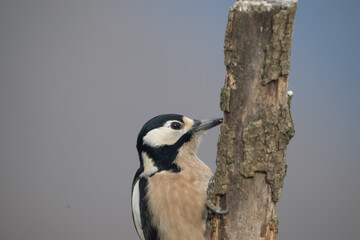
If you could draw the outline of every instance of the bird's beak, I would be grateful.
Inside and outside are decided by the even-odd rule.
[[[222,123],[223,121],[223,119],[221,118],[214,118],[216,119],[212,119],[198,120],[194,120],[195,123],[194,124],[192,128],[192,131],[195,132],[205,131],[218,125]]]

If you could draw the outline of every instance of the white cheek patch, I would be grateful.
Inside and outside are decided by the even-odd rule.
[[[177,136],[177,134],[172,133],[173,130],[167,127],[159,127],[161,128],[154,129],[149,132],[144,136],[143,141],[146,144],[152,147],[157,147],[165,145],[171,145],[177,141],[180,137],[181,136]]]
[[[147,145],[151,146],[152,147],[158,147],[166,145],[172,145],[176,143],[180,138],[180,137],[188,131],[189,131],[193,123],[194,122],[190,119],[187,120],[189,121],[184,123],[182,129],[176,130],[172,129],[170,126],[173,121],[168,121],[161,127],[152,130],[147,133],[143,138],[143,142]]]
[[[149,176],[157,172],[158,170],[158,169],[155,165],[152,159],[144,152],[142,152],[142,157],[144,170],[143,173],[139,176],[144,177]]]

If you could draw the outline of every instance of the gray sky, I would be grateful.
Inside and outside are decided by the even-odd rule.
[[[138,239],[131,220],[130,201],[131,182],[138,165],[135,141],[142,124],[150,118],[161,113],[179,113],[197,119],[223,116],[219,106],[219,94],[224,82],[225,70],[222,51],[228,10],[234,1],[124,1],[106,0],[102,1],[84,0],[0,0],[0,239],[9,240],[59,240]],[[297,134],[288,147],[288,174],[278,208],[280,219],[279,240],[316,239],[355,239],[357,235],[360,195],[359,123],[360,81],[358,71],[360,51],[359,9],[360,3],[356,1],[317,0],[309,1],[301,0],[298,6],[293,45],[290,84],[290,89],[294,91],[292,110]],[[199,157],[214,169],[218,128],[205,135],[199,150]]]

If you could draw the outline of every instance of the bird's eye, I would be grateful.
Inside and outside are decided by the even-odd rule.
[[[172,122],[170,126],[171,128],[175,130],[179,130],[181,128],[181,124],[178,122]]]

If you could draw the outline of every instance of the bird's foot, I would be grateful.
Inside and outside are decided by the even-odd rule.
[[[227,210],[222,210],[222,209],[214,205],[211,201],[211,200],[208,199],[206,202],[206,205],[208,209],[214,213],[222,215],[226,214],[230,211],[226,209]],[[212,176],[209,181],[208,186],[208,188],[212,186],[214,183],[215,185],[214,180],[214,176]]]
[[[207,200],[206,203],[206,205],[210,211],[211,210],[214,213],[221,215],[227,214],[229,211],[228,209],[224,210],[223,210],[220,208],[219,208],[213,204],[210,200]]]

